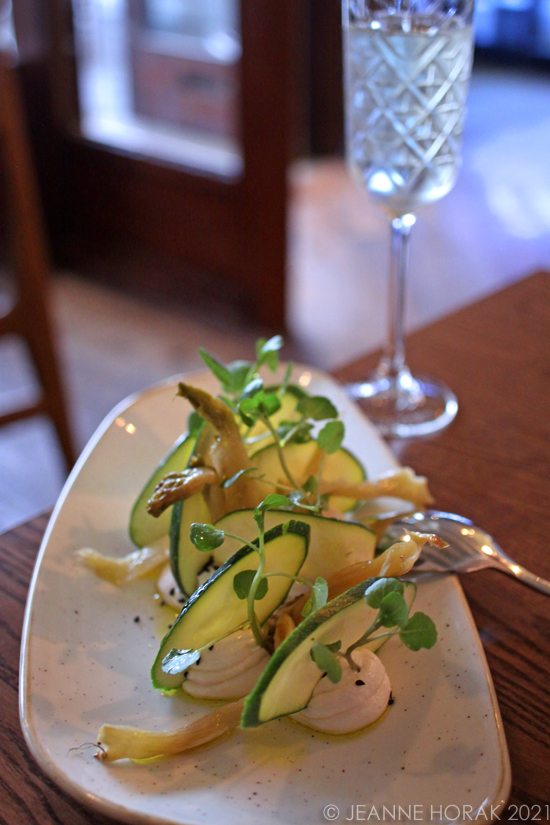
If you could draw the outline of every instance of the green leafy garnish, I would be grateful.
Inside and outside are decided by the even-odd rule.
[[[199,348],[199,354],[207,366],[218,379],[221,383],[223,387],[227,392],[231,392],[233,379],[230,370],[221,362],[202,348]]]
[[[432,619],[422,612],[416,612],[402,629],[399,634],[400,639],[407,647],[413,651],[417,651],[423,648],[428,649],[434,646],[437,640],[437,629]]]
[[[246,384],[246,385],[242,391],[241,396],[241,400],[251,399],[259,393],[263,388],[263,381],[260,377],[256,377]],[[259,402],[259,398],[255,405],[257,406]]]
[[[404,584],[397,578],[382,578],[373,582],[365,593],[365,600],[369,606],[379,611],[377,616],[361,637],[342,654],[347,660],[351,667],[357,669],[351,653],[356,649],[362,647],[374,640],[398,635],[406,646],[415,651],[433,646],[437,640],[437,632],[434,622],[423,613],[418,612],[409,618],[409,609],[404,597]],[[390,628],[380,634],[380,628]]]
[[[373,608],[379,609],[382,601],[385,596],[392,592],[397,592],[402,595],[404,592],[404,585],[399,579],[393,578],[380,578],[371,585],[367,590],[365,594],[365,599],[368,605]]]
[[[249,378],[250,369],[253,365],[249,361],[238,360],[227,365],[227,369],[231,377],[230,391],[235,394],[241,393]]]
[[[310,476],[306,481],[303,486],[303,490],[308,493],[316,493],[318,488],[318,479],[314,476]]]
[[[243,600],[248,598],[252,584],[256,575],[256,570],[244,570],[235,575],[233,582],[233,588],[239,599]],[[262,577],[255,592],[254,600],[260,600],[264,598],[268,590],[268,583],[266,578]]]
[[[338,413],[332,402],[328,398],[321,396],[306,396],[300,400],[297,406],[297,411],[302,414],[307,418],[310,418],[316,421],[320,421],[330,419],[337,419]]]
[[[380,605],[379,622],[384,627],[396,627],[404,628],[407,624],[409,617],[409,610],[404,598],[399,592],[395,591],[386,594],[383,598]]]
[[[270,494],[255,508],[253,516],[257,523],[263,523],[265,513],[269,510],[285,507],[293,506],[293,502],[287,497],[280,494]]]
[[[279,334],[269,339],[259,339],[256,344],[256,351],[258,368],[265,364],[269,367],[273,373],[277,369],[279,362],[279,351],[283,345],[283,339]]]
[[[192,523],[190,529],[190,538],[195,547],[200,551],[205,552],[210,552],[222,545],[225,539],[225,532],[216,528],[212,524]]]
[[[311,440],[311,432],[313,425],[310,421],[302,420],[297,422],[293,421],[288,422],[284,421],[280,423],[276,430],[277,436],[279,438],[281,446],[292,443],[306,443]]]
[[[332,645],[330,646],[315,642],[312,647],[310,653],[312,659],[321,671],[326,672],[327,676],[332,683],[338,683],[342,675],[342,669],[340,664],[331,649]]]
[[[339,421],[331,421],[325,425],[319,433],[317,439],[317,443],[320,449],[328,454],[332,454],[336,452],[340,449],[344,438],[345,430],[343,422]]]
[[[263,397],[260,401],[262,412],[268,416],[271,416],[278,412],[281,407],[281,402],[278,393],[263,393]]]
[[[317,577],[313,586],[309,597],[302,611],[302,616],[305,617],[322,607],[326,604],[328,597],[328,585],[325,579],[321,577]]]

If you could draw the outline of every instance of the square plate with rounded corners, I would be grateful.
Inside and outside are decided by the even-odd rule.
[[[207,706],[184,696],[168,697],[152,688],[148,672],[159,645],[159,618],[151,579],[119,589],[96,578],[79,564],[73,551],[86,545],[111,554],[124,554],[132,548],[127,534],[128,514],[142,483],[185,427],[187,403],[174,398],[174,379],[122,402],[100,426],[68,479],[44,537],[30,589],[24,629],[21,664],[21,719],[27,742],[38,763],[54,781],[83,803],[127,822],[244,825],[301,824],[348,820],[453,821],[490,820],[503,810],[510,787],[509,759],[496,697],[480,640],[456,576],[422,577],[415,606],[433,617],[440,633],[436,647],[413,654],[392,638],[380,655],[390,676],[395,702],[375,725],[351,736],[334,737],[313,733],[286,717],[253,731],[240,731],[209,747],[184,756],[138,764],[124,761],[107,766],[92,758],[93,749],[71,750],[96,739],[101,723],[126,724],[155,729],[170,729],[207,711]],[[313,393],[331,397],[346,424],[346,444],[359,456],[371,477],[396,465],[395,459],[361,412],[328,375],[307,367],[295,367],[294,380]],[[188,381],[217,392],[216,382],[205,372],[185,376]]]

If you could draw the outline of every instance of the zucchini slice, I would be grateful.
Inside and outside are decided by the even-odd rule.
[[[309,514],[301,514],[280,510],[272,510],[265,513],[265,523],[266,529],[293,519],[298,519],[311,527],[311,538],[307,557],[300,574],[313,581],[317,576],[326,577],[346,566],[374,558],[377,535],[369,528],[356,522],[346,521]],[[257,536],[257,526],[253,518],[253,510],[245,509],[230,513],[219,519],[215,527],[251,541]],[[238,549],[239,543],[234,539],[226,538],[225,542],[214,551],[213,557],[216,564],[222,564]]]
[[[357,640],[376,617],[378,610],[369,606],[364,598],[366,592],[378,579],[372,578],[353,587],[315,612],[297,627],[276,650],[254,688],[245,701],[240,727],[257,727],[273,719],[294,713],[307,707],[315,687],[322,677],[322,673],[309,654],[315,641],[325,644],[341,641],[341,648],[345,649]],[[410,608],[416,594],[416,585],[410,582],[403,582],[405,588],[404,597]],[[373,651],[378,649],[386,640],[379,640],[366,646]]]
[[[139,547],[147,546],[162,537],[168,534],[170,525],[170,513],[168,509],[158,518],[151,517],[146,509],[147,502],[152,495],[157,485],[167,473],[182,471],[186,468],[195,446],[196,437],[184,434],[175,443],[153,473],[138,496],[131,512],[129,527],[129,534],[133,543]]]
[[[297,405],[301,399],[308,395],[299,385],[289,384],[281,400],[281,407],[275,414],[271,416],[270,420],[275,428],[283,421],[290,421],[297,420],[300,416],[296,412]],[[250,456],[260,448],[263,448],[274,443],[273,436],[264,436],[268,431],[266,426],[260,420],[253,425],[249,432],[244,424],[242,426],[242,434],[246,433],[247,445],[247,450]],[[276,386],[266,387],[266,392],[275,391],[279,388]]]
[[[178,688],[184,680],[184,674],[168,675],[162,669],[162,661],[172,649],[197,649],[220,637],[230,634],[247,620],[247,602],[238,598],[233,588],[234,576],[244,570],[257,570],[260,556],[247,545],[239,550],[198,589],[184,606],[175,623],[162,642],[151,672],[154,687],[166,690]],[[267,531],[264,538],[265,554],[265,573],[280,572],[293,576],[299,572],[307,555],[310,531],[309,525],[298,521],[290,521]],[[256,603],[256,614],[262,625],[284,600],[292,584],[292,580],[282,576],[269,578],[267,595]]]
[[[198,585],[197,575],[207,563],[210,557],[206,554],[196,549],[190,538],[190,528],[192,523],[210,523],[211,517],[209,508],[201,492],[183,501],[176,502],[172,507],[172,513],[169,532],[170,544],[169,558],[172,573],[181,591],[188,597],[195,591]]]
[[[350,483],[360,483],[366,479],[365,469],[356,457],[344,447],[336,452],[325,457],[322,476],[325,481],[345,480]],[[300,483],[306,482],[308,474],[308,467],[314,458],[317,447],[316,441],[312,440],[305,443],[290,443],[283,448],[286,461],[293,476]],[[288,480],[283,471],[275,445],[270,445],[259,450],[251,456],[252,464],[257,467],[260,475],[265,474],[265,478],[275,482],[279,480],[288,485]],[[342,512],[346,512],[356,507],[356,502],[352,499],[340,497],[330,497],[330,507]]]

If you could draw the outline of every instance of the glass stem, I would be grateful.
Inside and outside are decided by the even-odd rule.
[[[400,217],[395,217],[391,223],[391,250],[389,280],[389,325],[388,340],[385,353],[378,368],[378,372],[385,377],[398,377],[405,367],[404,324],[405,286],[407,277],[409,258],[409,241],[410,231],[416,220],[413,214],[407,213]]]

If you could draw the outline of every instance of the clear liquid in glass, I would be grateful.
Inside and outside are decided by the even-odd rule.
[[[456,180],[460,163],[463,124],[473,55],[472,26],[459,23],[438,27],[438,21],[424,17],[416,23],[409,17],[396,14],[381,21],[350,25],[346,30],[346,135],[348,163],[354,178],[379,205],[400,216],[439,199],[450,191]]]

